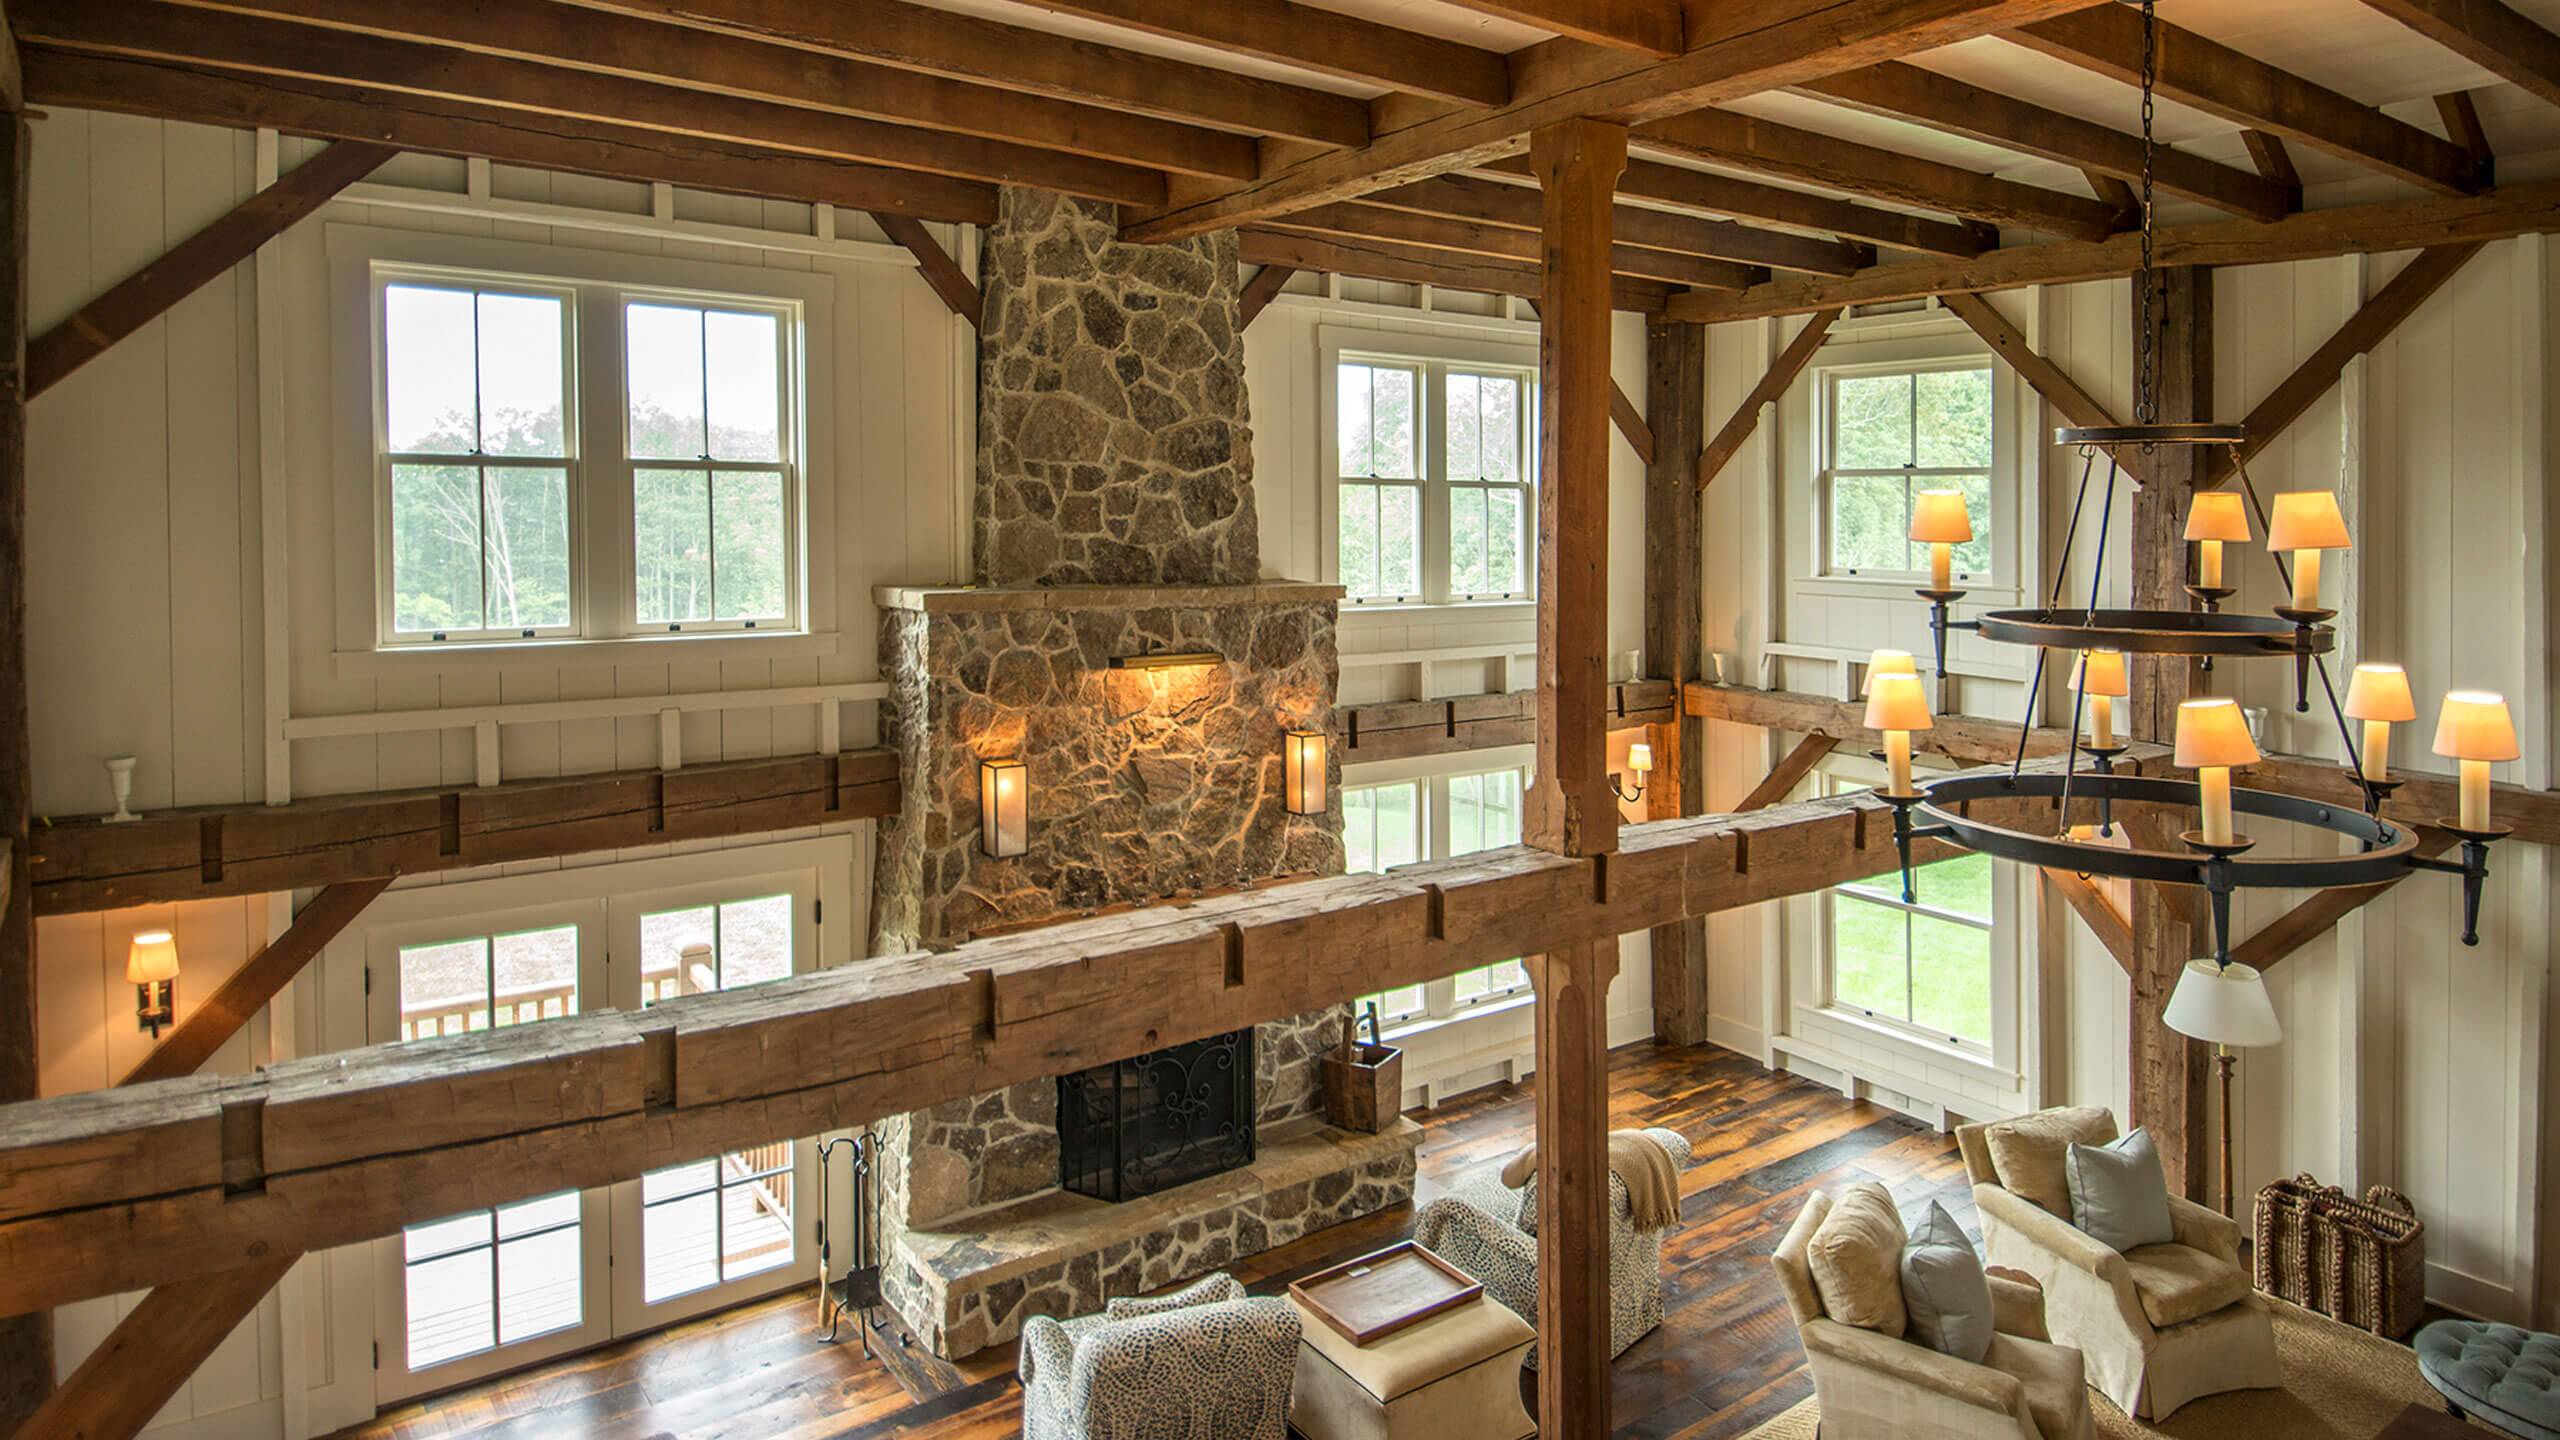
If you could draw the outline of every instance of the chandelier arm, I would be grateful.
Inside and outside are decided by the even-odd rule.
[[[2324,660],[2311,658],[2310,663],[2315,667],[2320,679],[2347,755],[2347,766],[2351,773],[2362,776],[2362,762],[2358,747]]]
[[[2084,461],[2083,473],[2076,490],[2074,503],[2054,572],[2046,608],[2053,609],[2060,605],[2067,585],[2067,564],[2081,519],[2094,470],[2094,462],[2099,452],[2095,445],[2083,444],[2080,448]]]
[[[2019,738],[2010,769],[2012,779],[2019,775],[2027,757],[2028,743],[2032,733],[2040,699],[2041,684],[2045,674],[2048,652],[2046,647],[2038,646],[2035,650],[2035,657],[2028,694],[2019,729]]]
[[[2246,470],[2245,461],[2239,459],[2235,449],[2235,473],[2264,533],[2271,533],[2272,528],[2266,508]],[[2276,568],[2282,588],[2289,594],[2291,587],[2290,569],[2281,552],[2269,547],[2266,552]]]
[[[2090,587],[2089,605],[2084,623],[2094,625],[2104,581],[2106,546],[2111,527],[2114,495],[2124,468],[2114,455],[2109,454],[2110,469],[2102,501]],[[2068,737],[2061,808],[2066,828],[2079,751],[2079,739],[2086,697],[2085,685],[2075,680],[2073,687],[2074,699]]]

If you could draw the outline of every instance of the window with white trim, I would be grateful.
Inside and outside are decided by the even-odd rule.
[[[1451,603],[1529,599],[1534,574],[1536,367],[1343,351],[1326,372],[1330,441],[1320,447],[1333,496],[1333,573],[1353,603]]]
[[[1929,574],[1928,547],[1908,540],[1913,495],[1926,490],[1954,490],[1965,494],[1975,539],[1954,549],[1954,568],[1959,577],[1990,577],[1994,565],[1992,480],[1997,429],[1993,370],[1985,361],[1959,359],[1830,370],[1823,374],[1820,473],[1824,574],[1895,579]]]
[[[1344,788],[1343,797],[1348,868],[1353,871],[1379,871],[1425,858],[1446,858],[1520,843],[1526,771],[1516,766],[1495,770]],[[1445,979],[1367,997],[1360,1005],[1377,1004],[1382,1025],[1449,1018],[1524,994],[1531,988],[1524,968],[1516,958],[1473,969]]]
[[[1998,901],[1994,861],[1987,855],[1969,854],[1917,866],[1913,872],[1913,898],[1905,901],[1899,870],[1832,888],[1818,897],[1817,939],[1824,1000],[1828,1008],[1934,1043],[1989,1056],[1996,1033],[1995,932]],[[1855,782],[1824,775],[1825,794],[1860,788]]]
[[[388,646],[796,629],[802,613],[801,316],[798,303],[377,264],[373,275],[379,535],[377,644]]]

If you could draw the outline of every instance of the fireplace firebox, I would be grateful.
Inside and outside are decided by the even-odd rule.
[[[1138,1198],[1251,1163],[1255,1157],[1256,1062],[1253,1030],[1249,1028],[1162,1049],[1058,1078],[1057,1120],[1060,1143],[1060,1184],[1065,1190],[1112,1202]]]

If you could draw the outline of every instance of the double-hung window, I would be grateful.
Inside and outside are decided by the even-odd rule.
[[[1342,351],[1331,365],[1327,394],[1332,433],[1322,449],[1333,489],[1333,573],[1354,603],[1444,603],[1527,599],[1533,586],[1535,367]]]
[[[1952,490],[1965,494],[1975,539],[1954,549],[1954,569],[1961,575],[1988,577],[1992,570],[1993,469],[1996,431],[1993,374],[1988,362],[1958,360],[1827,372],[1823,386],[1822,507],[1825,573],[1896,579],[1930,572],[1928,547],[1908,540],[1914,496],[1921,491]]]
[[[803,560],[801,319],[798,303],[705,295],[591,281],[550,282],[406,267],[375,268],[379,541],[377,643],[385,647],[789,629],[800,624]]]
[[[1829,1006],[1939,1044],[1988,1054],[1994,1035],[1994,875],[1992,858],[1977,853],[1918,866],[1913,873],[1915,900],[1904,901],[1899,871],[1835,888],[1822,898]]]
[[[1343,797],[1348,868],[1353,871],[1380,871],[1426,858],[1448,858],[1521,842],[1525,771],[1517,766],[1500,769],[1345,788]],[[1516,958],[1462,972],[1454,977],[1371,996],[1361,1003],[1378,1005],[1382,1024],[1448,1018],[1525,993],[1530,987],[1524,968]]]

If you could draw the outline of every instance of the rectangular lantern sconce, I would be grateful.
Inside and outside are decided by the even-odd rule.
[[[1224,655],[1214,651],[1167,651],[1134,656],[1113,657],[1109,663],[1115,669],[1147,671],[1208,666],[1224,663]]]
[[[1028,786],[1027,767],[1018,759],[981,761],[981,845],[985,854],[998,858],[1019,857],[1027,852],[1028,821],[1027,816]]]
[[[1285,807],[1290,814],[1321,815],[1328,810],[1327,781],[1327,737],[1319,731],[1292,730],[1284,733],[1285,784]]]
[[[160,930],[137,933],[131,940],[128,959],[128,980],[137,987],[137,1026],[157,1039],[162,1029],[174,1026],[174,985],[179,971],[177,948],[171,931]]]

